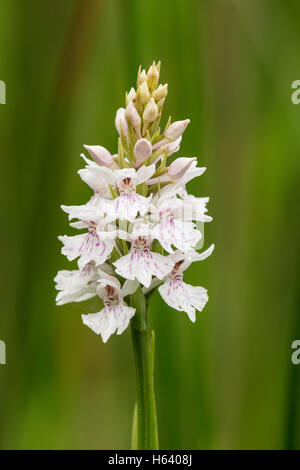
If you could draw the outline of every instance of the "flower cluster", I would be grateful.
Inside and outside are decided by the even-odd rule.
[[[168,91],[168,85],[158,85],[160,65],[154,62],[147,72],[139,68],[136,91],[133,87],[126,95],[126,107],[117,110],[115,124],[119,135],[117,154],[112,154],[102,146],[84,146],[92,160],[81,154],[86,164],[79,172],[81,178],[95,192],[86,204],[78,206],[61,206],[69,218],[71,227],[85,231],[75,236],[61,236],[62,252],[70,261],[77,259],[78,269],[70,271],[59,271],[55,279],[58,294],[56,300],[58,305],[70,302],[79,302],[97,296],[102,300],[103,308],[97,313],[82,315],[83,323],[102,336],[104,343],[114,333],[121,334],[127,327],[136,310],[130,304],[130,295],[140,288],[145,296],[156,288],[165,302],[176,310],[185,311],[193,323],[196,319],[195,310],[201,311],[208,300],[206,288],[186,284],[183,280],[183,274],[192,262],[202,260],[209,256],[213,250],[213,245],[201,254],[196,250],[202,235],[198,224],[212,220],[207,214],[206,204],[209,198],[198,198],[187,193],[186,184],[192,179],[201,175],[206,170],[197,166],[196,158],[178,158],[168,165],[168,158],[179,150],[181,138],[190,120],[172,122],[170,118],[162,132],[160,126],[162,110]]]

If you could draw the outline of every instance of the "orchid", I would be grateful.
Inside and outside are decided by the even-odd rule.
[[[195,310],[202,311],[208,299],[207,290],[200,286],[193,286],[183,282],[183,272],[188,268],[192,261],[196,261],[203,260],[211,254],[214,248],[212,244],[210,248],[200,254],[194,254],[189,258],[179,252],[174,255],[174,259],[175,263],[171,272],[164,281],[164,282],[158,289],[161,296],[169,306],[177,310],[186,312],[192,322],[196,322]]]
[[[174,263],[169,257],[153,251],[151,249],[152,240],[148,235],[149,230],[147,224],[142,227],[141,226],[130,235],[129,234],[131,245],[130,252],[113,263],[116,269],[116,273],[128,280],[136,280],[145,287],[149,287],[153,276],[163,279],[172,270]]]
[[[105,306],[100,312],[92,314],[82,315],[83,323],[92,329],[97,334],[101,334],[104,343],[107,341],[111,334],[115,333],[120,334],[127,328],[130,320],[135,313],[135,309],[127,305],[123,300],[123,295],[120,283],[117,279],[111,276],[104,276],[98,281],[97,293],[102,300]]]
[[[133,168],[116,170],[112,176],[113,185],[120,194],[114,199],[106,203],[105,209],[108,214],[116,219],[124,219],[134,223],[138,214],[143,216],[149,209],[151,200],[151,196],[147,198],[142,195],[137,193],[137,186],[146,182],[155,171],[155,165],[151,165],[149,166],[142,166],[137,171]]]
[[[60,206],[68,215],[71,227],[81,231],[73,236],[65,235],[58,237],[62,244],[61,253],[77,265],[72,270],[60,270],[55,278],[58,293],[56,299],[58,306],[70,302],[81,302],[93,298],[98,299],[99,309],[96,313],[82,313],[83,323],[106,342],[115,332],[118,336],[131,325],[138,384],[137,405],[136,441],[132,444],[140,448],[158,448],[158,443],[154,395],[153,386],[153,357],[154,337],[150,330],[147,309],[152,293],[157,289],[166,304],[176,310],[185,312],[193,323],[196,319],[196,311],[202,311],[208,300],[207,290],[203,287],[190,285],[183,281],[184,272],[192,262],[204,260],[213,252],[213,245],[202,253],[198,253],[199,243],[203,241],[202,224],[213,220],[207,214],[208,197],[196,197],[187,192],[187,183],[203,174],[206,168],[197,166],[197,158],[179,157],[169,163],[168,158],[179,151],[182,138],[190,119],[172,122],[170,118],[164,128],[160,128],[164,102],[168,92],[168,84],[159,85],[160,64],[154,62],[147,72],[139,69],[137,79],[137,89],[132,88],[125,96],[125,107],[117,109],[115,124],[118,134],[117,151],[114,153],[99,145],[83,145],[90,158],[81,154],[86,166],[78,171],[79,176],[94,192],[86,204],[75,206]]]

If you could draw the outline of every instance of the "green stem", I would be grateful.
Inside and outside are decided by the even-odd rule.
[[[131,296],[131,305],[136,308],[136,313],[131,323],[133,348],[136,371],[137,399],[135,417],[133,427],[132,446],[139,450],[158,450],[158,439],[156,409],[154,389],[154,331],[150,331],[147,319],[146,304],[144,296],[139,289],[135,294]]]

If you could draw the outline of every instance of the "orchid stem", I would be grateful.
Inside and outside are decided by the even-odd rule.
[[[146,305],[143,293],[140,297],[138,292],[139,299],[135,294],[131,298],[131,304],[135,306],[136,310],[136,314],[131,323],[133,348],[136,373],[137,397],[132,436],[132,448],[139,450],[158,450],[158,438],[156,408],[154,389],[154,331],[150,331],[146,314]]]

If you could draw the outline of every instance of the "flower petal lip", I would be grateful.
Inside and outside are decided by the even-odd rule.
[[[103,198],[97,194],[91,197],[89,201],[85,204],[76,206],[71,206],[61,205],[61,209],[68,214],[69,221],[76,218],[80,220],[85,221],[84,226],[86,228],[91,220],[95,222],[101,221],[104,216],[103,205]]]
[[[207,290],[200,286],[194,286],[187,284],[182,281],[182,277],[179,276],[173,280],[174,279],[169,279],[160,286],[158,288],[159,293],[167,304],[171,307],[179,311],[185,311],[188,315],[191,321],[195,323],[196,319],[195,310],[202,311],[208,300]]]
[[[140,282],[143,286],[148,287],[150,286],[152,280],[152,276],[158,277],[159,279],[163,279],[171,270],[174,265],[172,258],[150,251],[149,246],[145,245],[143,249],[136,248],[133,241],[131,251],[126,255],[118,259],[117,261],[113,263],[116,269],[116,273],[125,278],[125,279],[136,280]]]
[[[73,236],[59,236],[58,238],[63,244],[61,252],[71,261],[79,257],[78,264],[81,269],[88,263],[93,261],[96,265],[103,264],[110,255],[113,249],[115,244],[114,240],[108,238],[103,240],[98,236],[95,225],[90,226],[88,232]]]
[[[56,289],[59,291],[56,298],[57,305],[62,305],[71,302],[81,302],[93,297],[97,294],[97,286],[96,281],[98,277],[97,271],[93,263],[84,266],[82,270],[72,270],[74,271],[63,270],[59,271],[54,279],[56,285]]]
[[[106,274],[105,277],[99,281],[99,286],[97,290],[99,297],[102,298],[105,306],[101,311],[92,314],[82,315],[82,319],[83,323],[93,330],[96,334],[100,334],[104,343],[108,340],[110,336],[114,333],[120,334],[128,327],[130,320],[135,314],[135,308],[129,307],[123,300],[123,294],[120,286],[120,282],[114,277]]]
[[[144,216],[148,210],[150,206],[151,202],[151,196],[147,198],[136,193],[135,191],[131,193],[123,193],[115,199],[107,202],[105,209],[110,216],[115,220],[117,219],[126,220],[130,222],[134,222],[138,215]]]
[[[100,312],[91,314],[82,314],[82,320],[84,324],[93,330],[96,334],[101,335],[103,342],[106,343],[110,336],[116,332],[119,335],[128,327],[130,320],[135,314],[135,309],[131,307],[127,306],[127,304],[123,302],[119,302],[116,306],[110,307],[104,307]]]

